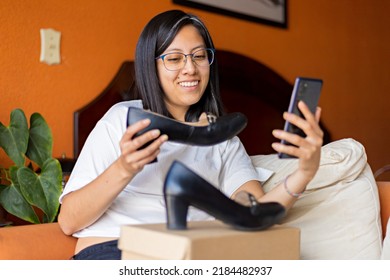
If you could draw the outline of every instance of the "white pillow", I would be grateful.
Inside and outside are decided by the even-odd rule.
[[[353,181],[362,171],[367,163],[367,157],[363,146],[358,142],[349,138],[332,142],[322,147],[321,153],[320,168],[316,175],[307,187],[307,190],[333,185],[341,180]],[[295,171],[298,163],[297,159],[279,159],[275,153],[270,155],[263,155],[251,156],[253,164],[257,167],[273,171],[274,175],[262,185],[266,192],[276,186],[275,185],[284,180],[286,176]]]
[[[379,259],[381,255],[382,239],[380,217],[379,197],[376,183],[371,170],[367,162],[367,157],[363,146],[358,142],[352,139],[344,139],[330,143],[322,148],[320,167],[315,177],[308,186],[306,191],[288,212],[283,224],[301,228],[301,259]],[[264,183],[264,190],[268,192],[297,168],[297,159],[280,159],[275,155],[258,155],[251,157],[255,166],[272,170],[275,174]]]

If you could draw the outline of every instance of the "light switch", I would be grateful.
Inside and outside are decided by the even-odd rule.
[[[60,44],[61,32],[57,31],[53,29],[49,28],[50,29],[40,29],[41,43],[41,47],[40,62],[42,62],[46,63],[50,65],[55,64],[59,64],[60,62]]]

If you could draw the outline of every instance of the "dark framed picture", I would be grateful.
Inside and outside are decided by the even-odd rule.
[[[173,0],[173,3],[190,7],[201,9],[242,19],[256,22],[270,25],[282,28],[287,28],[287,0]]]

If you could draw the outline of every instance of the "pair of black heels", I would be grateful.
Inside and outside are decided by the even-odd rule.
[[[202,210],[219,220],[240,230],[263,230],[279,222],[285,214],[285,208],[280,204],[275,202],[263,203],[258,203],[255,198],[248,193],[246,195],[247,199],[250,203],[250,207],[236,202],[229,198],[216,188],[178,161],[175,161],[171,166],[165,180],[163,192],[166,205],[167,223],[168,229],[187,229],[187,217],[188,209],[190,205]],[[159,129],[162,134],[167,134],[170,141],[192,145],[205,146],[218,144],[233,137],[242,131],[245,127],[247,123],[246,117],[240,113],[229,114],[218,118],[213,118],[209,119],[209,125],[205,126],[194,126],[182,123],[155,113],[136,108],[130,107],[128,111],[128,126],[144,119],[150,119],[151,123],[148,127],[138,133],[139,135],[153,129]]]

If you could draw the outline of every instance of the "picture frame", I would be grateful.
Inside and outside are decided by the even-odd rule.
[[[280,28],[287,28],[287,4],[288,0],[173,0],[173,3],[204,10],[229,16],[272,26]]]

